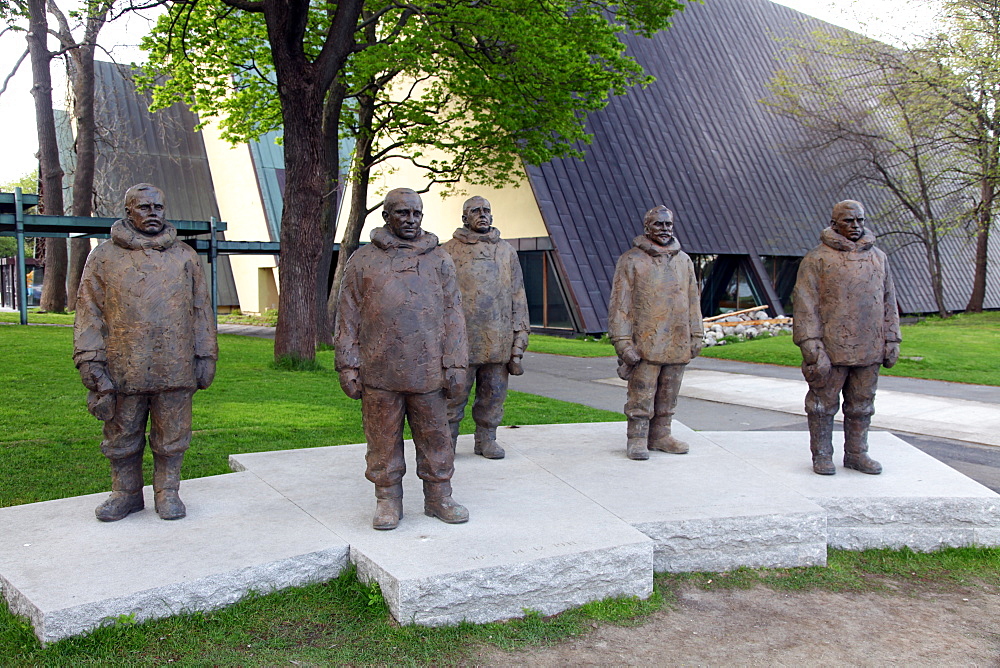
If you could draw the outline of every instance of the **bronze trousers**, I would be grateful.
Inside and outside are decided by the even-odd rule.
[[[463,418],[473,384],[475,382],[475,397],[472,410],[472,415],[477,427],[496,428],[502,420],[504,412],[504,404],[507,392],[509,375],[506,363],[490,363],[479,365],[469,365],[463,392],[448,401],[449,422],[453,423],[460,422]]]
[[[647,419],[662,418],[670,418],[674,413],[686,364],[667,364],[661,365],[640,361],[633,370],[628,382],[627,398],[624,410],[625,415],[629,418]]]
[[[394,392],[365,386],[362,396],[363,424],[367,442],[366,478],[379,487],[388,487],[401,483],[406,470],[403,445],[404,418],[409,423],[415,444],[418,477],[427,482],[448,482],[454,473],[454,456],[447,416],[447,405],[443,390],[419,394]]]
[[[807,415],[832,416],[836,414],[840,406],[840,394],[843,393],[843,410],[846,418],[869,417],[874,414],[874,399],[877,387],[880,364],[859,367],[833,366],[826,383],[820,387],[811,383],[805,399],[805,408]]]
[[[188,449],[191,439],[193,389],[185,389],[150,394],[116,394],[115,416],[104,423],[101,452],[110,459],[122,459],[144,451],[147,419],[149,423],[149,445],[154,454],[169,457],[183,453]]]

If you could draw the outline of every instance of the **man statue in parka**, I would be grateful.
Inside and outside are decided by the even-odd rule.
[[[809,387],[805,400],[814,472],[821,475],[835,475],[832,440],[833,421],[839,407],[839,394],[843,392],[845,450],[843,466],[869,474],[881,474],[882,466],[868,456],[867,434],[872,415],[880,365],[890,368],[898,360],[901,337],[894,287],[885,253],[874,247],[875,236],[864,228],[865,216],[863,207],[859,202],[847,200],[834,205],[830,226],[821,231],[821,244],[807,254],[800,265],[793,294],[794,306],[793,338],[803,354],[802,370]]]
[[[508,375],[522,375],[521,359],[527,344],[530,325],[521,269],[516,252],[510,244],[500,239],[499,231],[494,227],[490,203],[483,197],[472,197],[463,204],[462,225],[443,246],[454,261],[461,295],[469,345],[469,364],[463,392],[449,400],[449,417],[453,446],[457,441],[459,428],[473,382],[476,388],[472,414],[475,421],[474,453],[490,459],[502,459],[506,454],[496,441],[496,431],[502,419],[508,384]]]
[[[609,334],[619,358],[619,375],[628,381],[628,393],[624,411],[627,417],[627,457],[637,460],[649,459],[649,449],[678,454],[688,453],[689,446],[671,435],[671,424],[685,367],[700,352],[703,336],[699,290],[692,261],[680,248],[680,244],[674,235],[673,212],[663,205],[646,212],[644,219],[645,234],[634,239],[632,248],[621,256],[616,266],[609,309]]]
[[[368,446],[366,477],[374,483],[377,503],[372,527],[381,530],[395,529],[402,517],[402,479],[405,473],[403,442],[404,418],[409,421],[416,449],[417,474],[423,481],[425,514],[449,523],[467,522],[468,510],[452,499],[451,479],[454,471],[454,453],[448,422],[447,400],[460,394],[465,377],[468,353],[462,305],[451,257],[438,246],[438,237],[421,229],[422,201],[417,193],[409,189],[394,189],[386,195],[382,215],[387,224],[371,232],[372,243],[357,250],[347,264],[338,303],[335,344],[336,366],[344,393],[362,401],[363,424]]]
[[[80,283],[74,329],[74,361],[89,392],[87,409],[104,422],[102,452],[111,461],[112,493],[96,510],[98,520],[115,521],[144,508],[142,463],[147,421],[154,464],[153,488],[156,513],[164,520],[184,518],[187,509],[179,497],[181,463],[191,440],[193,393],[212,384],[217,356],[216,325],[204,276],[195,251],[177,239],[176,229],[164,218],[164,194],[149,183],[130,187],[124,197],[125,217],[113,224],[110,238],[89,254]]]

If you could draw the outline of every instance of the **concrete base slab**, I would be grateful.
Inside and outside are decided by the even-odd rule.
[[[108,496],[103,493],[0,509],[0,587],[13,613],[28,617],[43,644],[87,632],[126,615],[131,622],[166,617],[185,612],[210,610],[233,604],[251,591],[262,593],[334,578],[348,565],[348,545],[252,474],[233,474],[183,481],[181,491],[189,516],[178,521],[163,521],[154,513],[151,487],[144,490],[146,509],[114,523],[98,522],[93,509]]]
[[[827,511],[829,546],[843,549],[894,548],[908,547],[922,552],[947,546],[1000,545],[1000,496],[887,432],[871,432],[869,436],[870,455],[883,464],[883,474],[874,476],[842,468],[843,434],[834,433],[836,476],[820,476],[812,473],[807,432],[702,432],[703,436],[768,474],[778,482],[813,500]]]
[[[455,499],[470,510],[470,522],[453,526],[424,515],[421,481],[416,477],[412,441],[406,443],[408,473],[404,479],[404,517],[398,529],[377,532],[370,527],[375,505],[373,485],[364,478],[365,445],[357,445],[232,456],[232,467],[253,472],[351,544],[351,560],[357,565],[360,578],[378,581],[393,616],[402,623],[442,625],[467,621],[480,623],[522,616],[530,609],[549,615],[587,602],[610,597],[633,596],[644,598],[652,594],[652,543],[647,537],[527,458],[514,447],[508,447],[505,460],[488,460],[472,454],[472,436],[460,437],[453,486]]]
[[[682,455],[651,451],[649,461],[632,461],[625,456],[625,424],[551,425],[498,430],[498,437],[565,482],[650,537],[655,542],[654,569],[659,572],[712,571],[749,567],[784,567],[826,565],[826,512],[819,506],[695,432],[675,421],[673,434],[690,445],[690,453]]]

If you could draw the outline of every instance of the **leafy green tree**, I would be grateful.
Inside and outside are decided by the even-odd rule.
[[[609,97],[647,80],[615,34],[626,29],[648,35],[669,25],[669,17],[683,5],[674,0],[628,0],[621,2],[574,0],[498,0],[471,2],[456,0],[406,4],[381,1],[312,6],[311,14],[296,17],[301,30],[293,35],[283,30],[278,11],[267,14],[268,3],[248,3],[231,0],[200,0],[174,7],[150,39],[151,62],[173,76],[158,92],[158,105],[183,99],[204,118],[220,116],[222,129],[231,140],[245,140],[277,127],[283,128],[287,172],[282,231],[281,292],[275,354],[312,358],[316,332],[318,292],[305,290],[321,271],[325,289],[324,241],[332,241],[332,194],[336,191],[339,163],[335,153],[339,122],[360,141],[352,173],[359,179],[385,156],[404,156],[425,169],[429,181],[447,182],[463,178],[474,182],[499,184],[513,180],[522,160],[536,164],[558,156],[581,155],[579,143],[589,140],[582,126],[588,112],[604,107]],[[344,55],[325,87],[325,97],[307,103],[287,96],[293,71],[284,66],[281,51],[293,42],[303,62],[334,52]],[[305,116],[324,130],[308,133],[312,153],[305,151],[306,137],[296,137]],[[338,30],[351,42],[339,52],[329,39]],[[304,185],[321,172],[323,184]],[[263,18],[248,12],[264,10]]]

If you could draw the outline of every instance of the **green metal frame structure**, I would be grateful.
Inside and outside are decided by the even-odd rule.
[[[107,238],[116,218],[36,215],[23,212],[39,203],[39,195],[21,193],[21,188],[16,188],[14,193],[0,193],[0,236],[15,236],[17,245],[17,290],[20,324],[27,325],[27,292],[24,241],[25,236],[57,238]],[[181,237],[190,237],[209,234],[209,239],[183,239],[200,254],[206,255],[210,266],[210,280],[213,312],[217,312],[218,286],[216,260],[219,254],[256,254],[279,255],[281,243],[269,241],[226,241],[217,239],[217,232],[224,232],[227,228],[227,223],[213,219],[206,221],[171,220]]]

